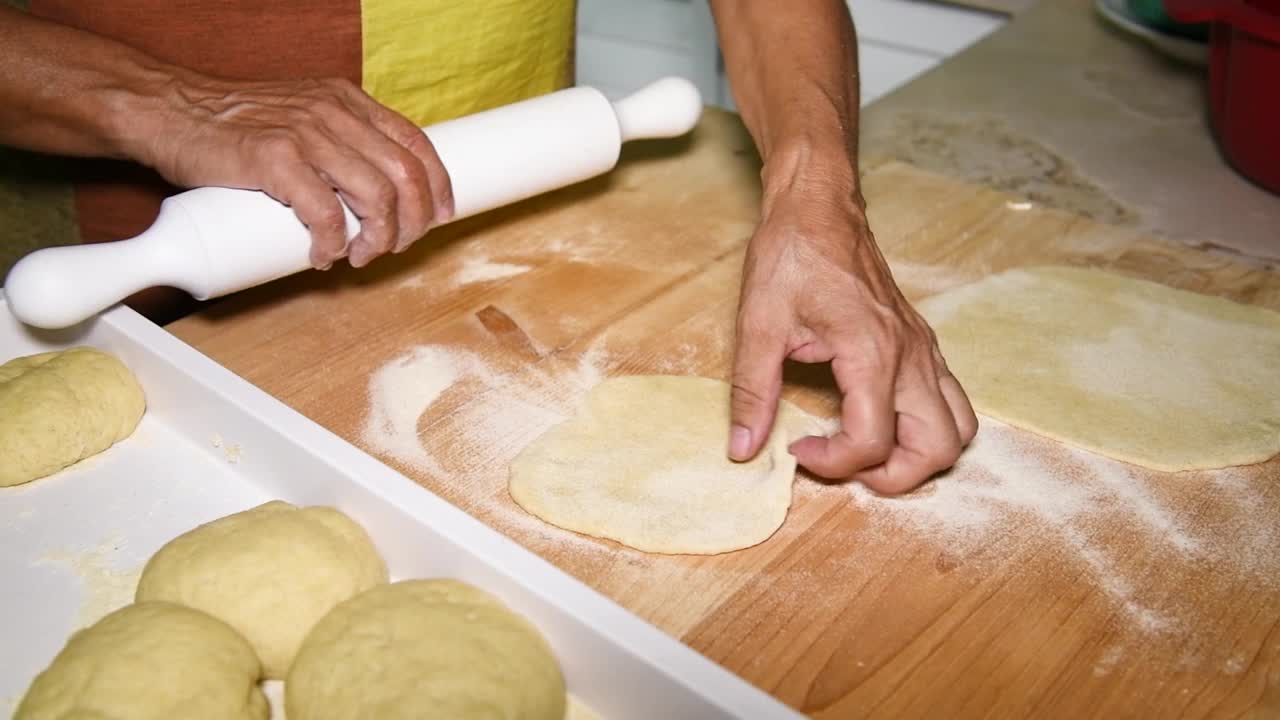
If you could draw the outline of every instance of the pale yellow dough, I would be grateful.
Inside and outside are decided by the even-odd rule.
[[[292,720],[418,720],[432,717],[456,720],[564,720],[566,713],[566,689],[559,665],[539,631],[488,593],[454,580],[410,580],[377,587],[337,606],[317,624],[302,646],[285,685],[287,717]]]
[[[167,543],[146,563],[135,594],[138,601],[163,600],[198,608],[230,624],[252,644],[269,679],[284,679],[300,644],[316,622],[340,602],[374,586],[388,582],[387,567],[363,528],[332,507],[298,508],[279,500],[199,526]]]
[[[143,391],[132,373],[114,356],[92,348],[78,347],[63,351],[45,353],[14,359],[0,366],[0,460],[0,487],[22,484],[51,474],[85,458],[99,453],[132,434],[145,410]]]
[[[73,635],[51,665],[35,679],[17,710],[13,720],[264,720],[268,715],[268,702],[258,686],[260,665],[248,643],[226,624],[202,612],[169,603],[154,602],[130,605],[110,614],[94,625]]]
[[[1280,313],[1100,271],[1060,267],[1008,271],[922,301],[918,309],[935,328],[944,357],[980,412],[1040,434],[1113,458],[1165,472],[1259,463],[1280,450]]]
[[[780,527],[790,507],[796,460],[786,449],[793,440],[820,431],[813,419],[785,401],[781,403],[772,435],[760,453],[748,463],[733,463],[726,454],[729,431],[729,385],[721,381],[695,377],[663,376],[633,376],[609,379],[594,388],[575,418],[555,427],[526,447],[511,464],[509,486],[513,499],[529,513],[562,528],[614,540],[642,551],[662,553],[713,554],[746,548],[766,540]]]

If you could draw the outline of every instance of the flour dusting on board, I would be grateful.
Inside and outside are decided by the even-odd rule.
[[[361,433],[362,440],[371,448],[424,472],[438,472],[438,467],[422,446],[418,434],[418,420],[424,410],[437,400],[440,395],[452,385],[458,376],[457,355],[443,348],[428,346],[418,346],[392,360],[374,373],[369,384],[370,410]]]
[[[1212,624],[1197,608],[1213,607],[1231,587],[1197,587],[1194,569],[1211,562],[1217,575],[1280,590],[1280,527],[1257,510],[1271,503],[1255,480],[1236,470],[1173,475],[1157,474],[1056,443],[984,417],[980,435],[953,470],[903,498],[882,498],[859,484],[825,485],[805,480],[797,481],[796,498],[833,493],[847,495],[868,518],[866,545],[889,546],[904,532],[927,538],[975,563],[1035,558],[1021,573],[1049,572],[1075,578],[1085,597],[1110,609],[1126,628],[1145,638],[1158,636],[1170,642]],[[500,367],[473,353],[435,345],[412,348],[377,371],[369,381],[370,408],[362,437],[367,447],[433,479],[431,486],[486,522],[516,536],[531,548],[565,564],[625,561],[636,566],[667,562],[555,528],[523,513],[506,494],[508,464],[522,448],[551,427],[568,419],[589,390],[623,362],[599,343],[575,356],[572,352],[554,353],[536,362]],[[676,371],[686,353],[683,347],[671,356]],[[856,553],[841,562],[861,562]],[[796,528],[783,524],[783,537]]]
[[[1242,578],[1280,588],[1280,559],[1274,551],[1280,534],[1268,520],[1248,511],[1249,484],[1234,481],[1231,469],[1209,474],[1207,484],[1219,490],[1226,488],[1240,506],[1234,515],[1211,524],[1194,509],[1176,508],[1158,498],[1139,471],[1122,463],[1040,439],[985,417],[979,435],[954,468],[915,493],[897,499],[878,496],[859,484],[845,485],[859,507],[891,526],[944,538],[948,546],[961,552],[998,547],[1004,557],[1031,543],[1047,542],[1064,568],[1084,567],[1093,584],[1138,632],[1149,635],[1178,633],[1198,623],[1184,597],[1150,597],[1143,591],[1145,574],[1169,571],[1177,566],[1210,561]],[[1134,566],[1132,546],[1136,542],[1154,548],[1149,552],[1164,559],[1157,567]],[[1104,528],[1118,528],[1122,537],[1104,535]]]
[[[369,386],[370,408],[360,437],[367,446],[418,471],[439,476],[447,474],[423,443],[422,435],[439,429],[419,426],[421,419],[446,390],[460,382],[468,382],[468,401],[446,418],[435,420],[463,427],[479,454],[490,455],[517,449],[571,415],[579,398],[602,380],[608,357],[601,343],[590,346],[572,365],[549,368],[531,364],[503,374],[475,354],[439,346],[419,345],[389,362],[372,375]]]
[[[462,266],[451,278],[452,284],[456,286],[461,286],[479,282],[483,282],[506,278],[523,274],[533,269],[527,265],[497,262],[492,261],[486,257],[464,259]]]
[[[571,416],[590,389],[604,379],[610,359],[603,342],[597,341],[575,358],[547,357],[541,362],[500,370],[473,353],[441,346],[418,346],[400,355],[375,372],[369,382],[369,409],[361,437],[367,447],[412,469],[420,479],[434,478],[432,487],[457,503],[494,527],[514,531],[533,549],[553,553],[569,550],[574,557],[640,555],[555,527],[529,515],[511,501],[505,490],[509,461],[528,443]],[[466,388],[455,396],[460,402],[447,408],[435,406],[449,389],[464,383]]]

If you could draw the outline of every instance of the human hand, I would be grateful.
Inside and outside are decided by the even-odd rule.
[[[403,251],[434,225],[447,221],[454,211],[450,179],[427,136],[409,120],[378,103],[347,80],[312,80],[269,82],[230,82],[192,74],[180,77],[157,93],[163,107],[151,116],[155,124],[134,156],[175,184],[188,187],[210,185],[261,190],[290,207],[312,235],[311,264],[324,269],[346,254],[352,266],[361,267],[383,253]],[[361,221],[361,228],[348,247],[345,221],[338,196]]]
[[[830,437],[805,437],[790,446],[800,465],[825,478],[857,480],[879,493],[905,493],[954,463],[977,432],[977,419],[960,384],[948,371],[932,331],[899,291],[867,225],[860,200],[817,200],[802,192],[766,199],[766,212],[747,252],[738,317],[732,393],[730,456],[736,460],[747,460],[758,452],[773,425],[782,384],[782,366],[785,358],[807,363],[829,362],[842,395],[840,431]]]

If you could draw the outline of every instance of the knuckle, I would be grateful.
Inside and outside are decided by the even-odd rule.
[[[884,472],[860,478],[862,483],[877,493],[886,496],[895,496],[904,494],[913,490],[925,481],[928,477],[917,477],[913,475],[901,472],[894,473]]]
[[[398,136],[393,138],[403,146],[416,158],[427,159],[438,161],[438,156],[434,146],[425,133],[405,118],[403,123],[396,123],[397,127],[405,129],[402,137]]]
[[[857,382],[864,384],[878,383],[893,373],[899,365],[899,355],[895,348],[883,346],[866,345],[843,355],[839,359],[841,370]]]
[[[263,134],[258,140],[257,153],[273,162],[294,162],[300,160],[302,156],[301,144],[293,133],[284,131],[271,131]]]
[[[980,423],[975,413],[967,412],[961,420],[960,427],[960,433],[962,446],[966,446],[975,439],[979,429]]]
[[[423,164],[410,152],[402,148],[393,157],[389,165],[388,176],[397,184],[416,197],[426,195],[426,191],[430,184]]]
[[[321,229],[337,233],[345,230],[345,218],[340,206],[335,203],[326,203],[325,207],[320,211],[317,217],[317,222]]]
[[[371,187],[370,198],[374,212],[384,215],[388,215],[394,212],[398,195],[397,187],[387,176],[380,176],[374,180]]]
[[[454,207],[454,197],[451,179],[447,174],[443,176],[442,182],[432,184],[432,194],[440,203],[442,207],[449,208]]]
[[[887,433],[876,433],[865,438],[857,444],[858,454],[864,466],[876,465],[885,462],[892,454],[895,444],[893,437]]]
[[[962,448],[958,437],[939,441],[922,454],[922,467],[929,476],[950,468],[960,456]]]
[[[737,378],[731,383],[731,403],[734,409],[750,412],[766,404],[766,399],[764,395],[749,385],[743,379]]]
[[[325,97],[312,105],[302,112],[302,116],[297,121],[299,127],[306,128],[318,133],[337,132],[342,122],[350,113],[339,101],[329,97]]]
[[[739,340],[751,344],[739,349],[754,348],[758,349],[782,344],[785,337],[781,329],[781,324],[774,319],[768,307],[759,303],[749,302],[741,308],[736,321],[736,334]]]
[[[340,77],[327,77],[319,80],[317,84],[332,93],[343,95],[359,90],[358,86],[348,78]]]

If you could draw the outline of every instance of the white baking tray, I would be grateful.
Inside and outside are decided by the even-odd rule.
[[[125,307],[117,307],[85,325],[59,332],[35,331],[16,322],[0,294],[0,360],[78,344],[100,347],[120,357],[137,375],[146,392],[148,409],[136,433],[110,450],[55,475],[17,488],[0,488],[0,716],[64,644],[70,632],[130,599],[136,572],[165,541],[202,523],[274,498],[300,505],[324,504],[338,507],[363,525],[386,557],[393,579],[448,576],[491,591],[538,626],[555,649],[572,692],[605,719],[796,718],[800,716],[769,696],[255,387]]]

